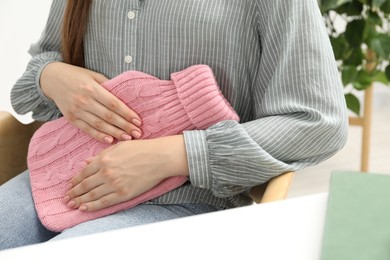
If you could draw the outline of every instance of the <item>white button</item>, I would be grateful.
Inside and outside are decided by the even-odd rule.
[[[128,12],[128,17],[130,20],[134,19],[136,15],[135,12],[131,11]]]
[[[125,62],[129,64],[133,61],[133,60],[132,56],[128,55],[126,56],[125,57]]]

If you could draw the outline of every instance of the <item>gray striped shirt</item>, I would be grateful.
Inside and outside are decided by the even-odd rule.
[[[139,70],[163,79],[169,79],[170,74],[195,64],[207,64],[212,68],[223,93],[240,116],[241,122],[227,121],[221,122],[205,130],[188,131],[184,132],[190,175],[190,183],[156,199],[152,203],[208,203],[224,208],[246,205],[252,203],[247,192],[250,188],[286,171],[295,171],[318,163],[330,157],[344,146],[347,135],[347,113],[338,72],[331,47],[316,0],[118,0],[112,1],[94,0],[85,40],[86,67],[111,78],[127,70]],[[40,89],[39,78],[43,67],[52,61],[61,61],[60,44],[60,30],[66,0],[54,0],[52,5],[47,24],[39,41],[30,47],[32,57],[25,72],[12,89],[11,100],[15,111],[22,114],[32,111],[34,119],[46,121],[62,116],[55,104],[46,98]]]

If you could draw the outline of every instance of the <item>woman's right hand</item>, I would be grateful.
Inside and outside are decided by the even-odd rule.
[[[40,77],[40,81],[41,89],[47,97],[53,100],[66,119],[93,138],[106,143],[112,143],[115,138],[119,140],[129,140],[133,138],[139,138],[142,134],[140,129],[141,121],[138,115],[120,100],[99,84],[109,80],[103,75],[87,69],[60,62],[54,62],[47,65],[43,70]]]

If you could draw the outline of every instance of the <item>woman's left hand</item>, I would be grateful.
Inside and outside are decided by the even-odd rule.
[[[82,172],[74,177],[69,184],[69,190],[63,201],[71,208],[78,209],[82,211],[94,211],[127,201],[151,189],[163,180],[171,176],[188,175],[188,168],[183,135],[178,135],[148,140],[136,140],[120,142],[103,151],[95,157],[88,160],[87,165]]]

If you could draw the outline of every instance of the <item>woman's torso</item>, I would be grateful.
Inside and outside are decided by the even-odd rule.
[[[195,64],[207,64],[212,68],[222,91],[225,96],[241,116],[241,121],[251,120],[250,104],[241,100],[250,100],[251,90],[256,81],[261,51],[260,39],[258,34],[255,1],[251,0],[118,0],[114,1],[94,0],[85,41],[86,67],[104,74],[111,78],[127,70],[139,70],[163,79],[168,79],[171,73]]]

